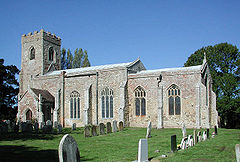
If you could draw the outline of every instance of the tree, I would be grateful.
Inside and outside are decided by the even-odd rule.
[[[16,74],[19,74],[19,71],[16,66],[12,65],[6,66],[4,64],[4,59],[0,59],[0,119],[9,119],[13,120],[16,116],[17,112],[17,105],[16,107],[17,99],[17,95],[19,90],[18,86],[20,85],[15,77]]]
[[[77,68],[86,67],[90,67],[90,63],[88,59],[88,55],[86,50],[82,51],[84,50],[82,48],[78,49],[78,47],[74,52],[74,57],[72,54],[69,48],[67,51],[67,58],[65,58],[66,56],[66,49],[64,48],[62,48],[61,55],[61,69],[68,69]]]
[[[198,50],[191,55],[188,59],[184,66],[191,66],[203,64],[202,63],[204,56],[204,51],[206,54],[207,60],[213,81],[213,90],[216,94],[217,98],[217,109],[221,118],[221,126],[229,128],[240,127],[240,78],[240,55],[239,51],[237,47],[227,43],[221,43],[214,46],[210,46],[204,47]]]
[[[66,69],[67,67],[66,53],[66,49],[64,48],[62,48],[61,53],[61,69]]]

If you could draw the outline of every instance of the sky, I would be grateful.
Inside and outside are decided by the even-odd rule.
[[[110,64],[130,62],[139,58],[148,70],[175,67],[182,67],[190,55],[202,47],[226,42],[235,45],[239,48],[240,28],[240,1],[238,0],[179,0],[153,0],[149,1],[145,0],[43,0],[39,1],[31,0],[0,0],[0,58],[5,59],[5,65],[15,65],[21,70],[21,36],[30,32],[39,31],[43,29],[59,36],[62,40],[62,47],[69,49],[73,52],[77,48],[88,50],[89,60],[92,66]]]

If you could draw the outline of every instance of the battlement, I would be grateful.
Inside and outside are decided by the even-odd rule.
[[[39,31],[30,32],[27,34],[23,34],[22,36],[22,40],[23,44],[25,42],[33,41],[36,38],[42,38],[47,41],[49,41],[55,44],[60,45],[61,45],[61,38],[50,32],[47,32],[42,29]]]

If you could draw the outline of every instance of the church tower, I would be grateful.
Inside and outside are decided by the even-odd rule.
[[[20,94],[24,93],[28,88],[29,87],[31,88],[33,78],[37,77],[38,76],[43,75],[51,71],[58,70],[62,69],[61,68],[61,39],[54,34],[49,33],[51,32],[46,32],[42,29],[41,28],[40,32],[36,31],[32,34],[31,32],[26,35],[22,35],[22,53],[21,62],[20,83],[20,88],[19,90]]]

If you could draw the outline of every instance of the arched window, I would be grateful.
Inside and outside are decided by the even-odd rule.
[[[70,118],[73,119],[79,119],[80,117],[80,95],[77,91],[73,91],[70,95]]]
[[[29,109],[26,113],[26,120],[32,120],[32,111]]]
[[[30,60],[36,59],[35,58],[35,48],[33,46],[30,50]]]
[[[101,95],[102,109],[102,118],[113,118],[113,90],[106,88],[105,89],[101,91]]]
[[[146,101],[145,96],[146,98],[146,93],[143,88],[139,86],[139,88],[138,86],[135,90],[135,102],[136,116],[145,115],[146,115]]]
[[[168,97],[169,111],[169,115],[180,115],[181,113],[181,105],[180,90],[175,84],[174,84],[170,86],[168,90]]]
[[[49,61],[53,61],[54,53],[53,47],[50,47],[49,49],[49,53],[48,57]]]

